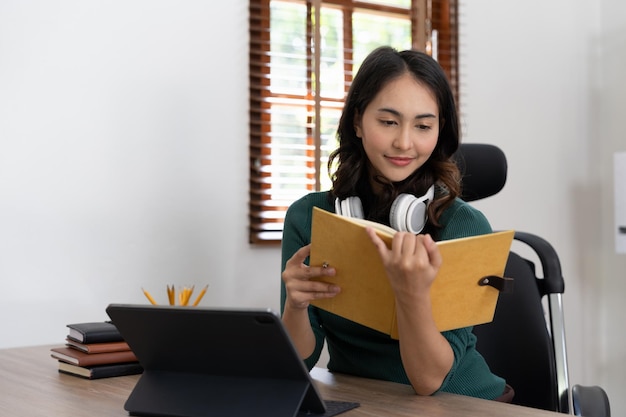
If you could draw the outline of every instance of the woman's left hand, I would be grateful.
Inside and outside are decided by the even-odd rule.
[[[430,235],[416,235],[406,232],[397,232],[393,237],[391,250],[372,228],[366,228],[367,232],[371,240],[376,247],[397,297],[403,295],[413,298],[415,296],[422,296],[428,292],[441,266],[442,260],[438,247]]]

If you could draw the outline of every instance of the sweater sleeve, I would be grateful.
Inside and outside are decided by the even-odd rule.
[[[287,211],[284,223],[281,252],[281,275],[284,270],[287,262],[300,248],[310,243],[311,233],[312,210],[315,205],[326,209],[326,193],[312,193],[293,203]],[[316,340],[316,346],[312,355],[304,360],[305,364],[310,371],[313,368],[319,359],[324,345],[325,336],[315,307],[309,306],[308,310],[309,318]],[[284,283],[281,278],[280,310],[281,316],[284,309],[286,298],[286,289]],[[308,257],[305,261],[307,265],[309,261]]]

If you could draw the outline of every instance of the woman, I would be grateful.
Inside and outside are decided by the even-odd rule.
[[[428,55],[415,51],[397,51],[387,46],[375,50],[365,59],[350,88],[338,128],[339,148],[330,156],[329,171],[336,161],[332,190],[310,194],[295,202],[287,212],[283,233],[281,305],[283,322],[309,369],[317,362],[325,340],[328,345],[329,359],[328,368],[333,371],[410,384],[418,395],[431,395],[439,390],[488,399],[499,399],[506,392],[509,400],[512,393],[502,378],[492,374],[481,355],[475,349],[476,339],[470,327],[439,333],[432,317],[429,290],[442,263],[435,241],[488,233],[493,231],[484,215],[460,199],[460,173],[451,156],[459,146],[459,127],[455,103],[448,81],[440,66]],[[313,205],[329,211],[358,213],[365,218],[390,225],[398,230],[389,249],[370,228],[367,233],[381,258],[396,299],[399,341],[310,305],[313,299],[334,297],[341,290],[338,286],[309,279],[315,277],[335,274],[334,268],[308,267],[306,263],[310,250],[311,214]],[[398,224],[398,201],[408,196],[427,203],[409,225]]]

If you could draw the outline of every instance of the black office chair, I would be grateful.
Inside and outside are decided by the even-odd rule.
[[[473,327],[478,338],[477,349],[484,357],[494,373],[503,377],[515,390],[514,404],[589,417],[610,417],[610,405],[606,393],[601,387],[576,385],[570,389],[567,363],[562,296],[564,287],[559,258],[553,247],[545,239],[530,233],[516,231],[514,239],[529,247],[538,257],[542,270],[541,278],[537,276],[534,263],[511,251],[504,275],[514,279],[514,292],[500,294],[493,322]],[[503,152],[493,144],[462,144],[455,157],[463,175],[463,191],[462,196],[465,201],[474,201],[497,194],[506,183],[507,171],[507,161]],[[544,296],[549,310],[546,315],[542,302]]]

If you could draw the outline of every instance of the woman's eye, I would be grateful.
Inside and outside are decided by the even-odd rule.
[[[391,126],[396,124],[397,123],[393,120],[380,120],[380,123],[386,126]]]
[[[430,130],[432,127],[429,125],[421,124],[416,127],[420,130]]]

